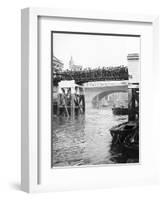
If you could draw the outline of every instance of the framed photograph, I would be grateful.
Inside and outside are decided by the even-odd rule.
[[[158,135],[157,119],[155,115],[155,110],[152,104],[157,100],[157,78],[158,56],[158,16],[146,16],[122,15],[99,12],[68,11],[38,8],[27,8],[22,10],[22,84],[22,135],[21,164],[22,190],[29,192],[104,188],[118,186],[133,185],[154,184],[158,182],[158,149],[157,145]]]

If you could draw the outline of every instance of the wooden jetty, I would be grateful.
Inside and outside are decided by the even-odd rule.
[[[80,114],[84,114],[85,112],[85,102],[84,87],[80,85],[75,84],[75,81],[73,80],[69,80],[71,81],[60,81],[55,92],[56,94],[52,96],[56,96],[53,99],[53,114],[59,116],[64,116],[68,117]]]

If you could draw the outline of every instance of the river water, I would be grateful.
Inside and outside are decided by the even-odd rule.
[[[128,120],[128,116],[114,116],[110,107],[104,107],[106,108],[95,109],[91,108],[87,109],[87,112],[83,115],[75,116],[75,118],[57,117],[53,117],[53,123],[52,146],[52,166],[55,167],[73,166],[90,165],[110,164],[113,163],[123,162],[123,160],[117,161],[119,160],[114,158],[122,158],[121,152],[117,151],[114,152],[111,147],[112,145],[112,138],[109,130],[114,126],[124,122]]]

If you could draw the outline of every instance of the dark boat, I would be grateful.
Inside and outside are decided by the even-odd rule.
[[[123,107],[113,107],[112,110],[114,115],[127,115],[128,113],[128,108],[126,107],[121,106]]]
[[[135,122],[130,121],[132,122],[127,122],[116,126],[110,129],[110,133],[113,139],[112,142],[114,144],[124,144],[129,147],[130,145],[130,144],[134,143],[138,143],[138,124],[139,123]]]

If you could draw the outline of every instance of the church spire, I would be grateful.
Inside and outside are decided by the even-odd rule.
[[[74,64],[73,57],[71,56],[69,63],[69,67],[71,70]]]

